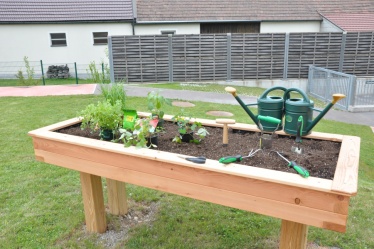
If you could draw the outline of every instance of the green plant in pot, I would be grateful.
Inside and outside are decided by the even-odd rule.
[[[119,129],[120,134],[121,132],[120,140],[123,140],[125,147],[134,146],[138,148],[145,148],[143,147],[152,148],[156,148],[158,143],[157,139],[160,131],[157,127],[158,119],[152,116],[144,118],[138,118],[135,123],[133,130]]]
[[[178,143],[187,142],[191,142],[197,144],[201,143],[201,142],[209,133],[202,125],[201,123],[196,121],[192,121],[192,118],[185,115],[183,113],[176,115],[172,117],[172,121],[177,124],[178,128],[178,135],[176,135],[172,141]]]
[[[100,135],[101,139],[109,141],[114,139],[117,132],[119,128],[122,123],[122,111],[121,107],[122,105],[120,101],[116,101],[113,106],[108,100],[104,101],[100,101],[96,104],[91,104],[86,107],[80,114],[82,122],[81,124],[81,128],[84,129],[88,128],[92,131],[96,131],[96,130],[100,129]]]
[[[162,126],[164,122],[163,117],[164,117],[164,113],[163,109],[165,105],[171,105],[171,100],[162,96],[160,93],[160,91],[152,91],[148,93],[147,98],[147,102],[148,110],[151,112],[152,116],[156,116],[159,120],[159,126]]]
[[[120,101],[122,111],[126,110],[125,109],[126,96],[126,92],[124,89],[124,84],[122,83],[115,83],[111,84],[101,84],[100,87],[101,95],[108,101],[113,105],[118,101]]]

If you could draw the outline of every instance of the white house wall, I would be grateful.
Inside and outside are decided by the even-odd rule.
[[[320,32],[321,25],[321,21],[294,21],[292,22],[261,22],[260,29],[260,33],[276,33],[299,32]],[[175,23],[173,24],[151,24],[137,23],[135,27],[135,35],[160,35],[162,30],[169,31],[175,30],[175,34],[200,34],[200,23],[182,24]]]
[[[192,24],[136,24],[135,29],[135,35],[160,35],[162,30],[163,31],[170,31],[175,30],[175,34],[200,34],[200,25],[199,23],[196,23]]]
[[[291,22],[261,22],[260,29],[260,33],[282,33],[301,32],[320,32],[320,26],[321,26],[319,21],[312,21],[304,22],[295,21]]]
[[[328,20],[324,18],[321,24],[321,29],[320,27],[321,32],[342,32],[343,30],[339,28],[339,27],[332,23]]]
[[[93,45],[93,32],[108,32],[108,36],[115,35],[132,35],[132,25],[129,23],[112,23],[100,24],[97,23],[93,24],[22,24],[0,25],[0,31],[2,35],[2,39],[0,39],[0,61],[22,61],[24,56],[28,57],[30,61],[36,61],[43,60],[45,64],[60,63],[66,63],[89,64],[92,60],[98,63],[103,60],[107,62],[107,57],[105,51],[108,45]],[[51,47],[50,33],[66,33],[67,42],[67,46],[59,47]]]

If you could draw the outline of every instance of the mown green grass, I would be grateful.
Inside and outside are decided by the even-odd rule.
[[[196,83],[170,83],[162,84],[156,83],[158,84],[140,84],[137,86],[167,89],[182,90],[199,91],[219,93],[227,93],[224,88],[229,85],[216,84]],[[233,86],[237,91],[238,97],[245,96],[250,96],[248,97],[254,96],[259,98],[267,89],[258,87],[238,86]],[[314,101],[315,107],[322,108],[327,104],[311,96],[307,96],[311,99],[310,100]],[[269,92],[267,96],[274,96],[283,97],[284,93],[282,90],[274,90]],[[293,91],[290,96],[293,98],[303,98],[300,94]]]
[[[0,149],[0,242],[1,248],[107,248],[99,235],[87,235],[83,229],[84,216],[78,172],[35,161],[31,137],[27,136],[28,131],[74,117],[80,111],[88,104],[98,101],[99,96],[84,96],[24,97],[8,97],[0,98],[2,118],[0,122]],[[127,191],[129,200],[138,203],[138,207],[157,202],[159,207],[154,222],[139,225],[130,229],[129,235],[119,239],[113,248],[267,248],[277,248],[280,225],[279,219],[272,218],[226,207],[194,200],[140,187],[129,185]],[[323,246],[343,248],[374,248],[374,240],[372,233],[374,226],[374,161],[372,155],[374,148],[374,135],[368,126],[346,124],[339,122],[323,120],[313,129],[317,131],[361,136],[359,183],[358,195],[351,199],[347,232],[341,233],[310,227],[308,241]],[[211,110],[220,110],[234,113],[234,118],[239,122],[252,123],[239,105],[222,105],[214,103],[193,102],[197,106],[186,110],[197,117],[215,119],[204,113]],[[142,111],[147,111],[145,98],[128,97],[127,106]],[[118,229],[120,221],[117,216],[106,215],[114,231]],[[181,109],[170,106],[165,109],[167,114],[176,114]]]
[[[75,84],[77,83],[75,78],[61,79],[47,79],[46,77],[45,81],[45,85],[60,85]],[[0,79],[0,87],[5,86],[22,86],[19,82],[19,80],[17,79]],[[91,80],[83,79],[78,79],[78,84],[89,84],[93,82]],[[37,85],[43,85],[43,83],[42,79],[39,79]]]

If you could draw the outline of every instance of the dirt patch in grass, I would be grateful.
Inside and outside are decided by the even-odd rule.
[[[266,149],[258,151],[253,157],[243,159],[239,164],[258,167],[280,171],[296,173],[292,168],[288,167],[288,163],[272,151],[278,151],[289,160],[295,162],[308,170],[311,176],[327,179],[333,179],[336,166],[340,150],[341,143],[329,141],[309,139],[303,138],[300,148],[304,151],[301,155],[291,151],[292,146],[297,147],[294,136],[284,136],[274,135],[271,149]],[[255,150],[259,148],[260,133],[229,130],[229,144],[225,148],[222,144],[222,128],[206,127],[210,134],[199,144],[186,143],[178,144],[171,141],[177,134],[177,126],[169,121],[164,123],[165,132],[161,133],[158,138],[158,150],[176,153],[191,156],[203,156],[210,159],[218,160],[222,157],[236,155],[247,156],[252,149]],[[99,132],[92,133],[88,130],[80,130],[79,124],[59,130],[58,132],[97,139],[99,139]]]
[[[127,240],[130,236],[131,229],[141,225],[151,225],[157,216],[159,208],[159,202],[136,202],[132,199],[128,199],[128,212],[125,216],[107,214],[107,231],[101,234],[88,232],[85,225],[83,225],[71,232],[70,234],[56,242],[55,246],[59,248],[86,248],[90,245],[95,248],[103,248],[110,249],[119,248],[126,243]],[[108,214],[110,209],[106,208]]]
[[[129,230],[139,225],[145,224],[149,224],[155,219],[158,209],[158,203],[145,203],[135,202],[131,200],[128,200],[129,210],[127,214],[123,216],[112,215],[108,221],[108,228],[106,232],[102,234],[98,234],[97,243],[102,245],[106,248],[117,248],[118,245],[125,242],[129,236]]]

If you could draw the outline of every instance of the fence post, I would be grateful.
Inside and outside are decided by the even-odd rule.
[[[331,98],[328,96],[330,96],[332,91],[331,90],[331,73],[329,69],[327,72],[326,88],[325,89],[325,101],[327,101]]]
[[[169,74],[169,82],[173,82],[173,57],[172,40],[172,34],[168,34],[168,58]]]
[[[227,81],[231,81],[231,39],[232,41],[231,36],[232,38],[231,33],[227,33]]]
[[[357,85],[357,78],[356,76],[352,76],[350,79],[350,86],[349,95],[351,95],[347,97],[349,97],[349,100],[347,104],[347,110],[349,110],[349,106],[355,107],[355,101]]]
[[[104,83],[105,79],[104,67],[104,63],[101,64],[102,74],[102,83]]]
[[[284,60],[283,75],[283,79],[287,79],[288,77],[288,63],[289,47],[290,35],[291,34],[287,33],[285,35],[285,41],[284,56]]]
[[[113,83],[115,82],[114,73],[114,66],[113,66],[114,64],[113,59],[112,42],[112,38],[110,35],[108,38],[108,51],[109,59],[110,75],[110,82]]]
[[[74,62],[75,74],[76,84],[78,84],[78,78],[77,67],[76,62]]]
[[[342,35],[341,45],[340,54],[339,63],[339,67],[338,71],[341,72],[343,72],[344,57],[346,42],[346,37],[347,33],[345,30]]]
[[[45,84],[45,80],[44,73],[43,64],[42,60],[40,60],[41,70],[42,76],[42,80],[44,86]]]
[[[311,91],[311,86],[313,83],[314,74],[313,65],[309,65],[308,77],[307,92],[309,95]]]

